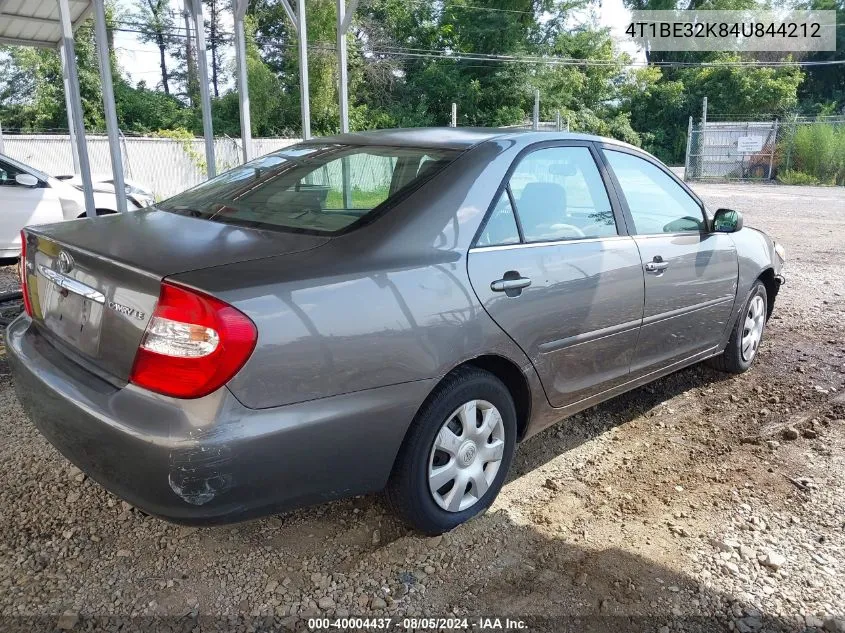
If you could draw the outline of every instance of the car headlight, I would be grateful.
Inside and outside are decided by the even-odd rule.
[[[132,194],[127,196],[127,200],[133,204],[139,209],[144,208],[150,206],[154,203],[154,198],[142,195],[136,194]]]
[[[775,241],[774,244],[774,250],[782,262],[784,262],[786,258],[786,254],[785,249],[779,242]]]

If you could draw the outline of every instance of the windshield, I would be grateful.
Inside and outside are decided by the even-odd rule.
[[[21,171],[29,173],[39,179],[46,182],[49,178],[48,175],[33,167],[22,163],[0,153],[0,161],[7,163]]]
[[[459,152],[452,150],[402,147],[301,144],[286,148],[254,160],[156,205],[158,209],[205,219],[254,227],[323,234],[344,231],[426,180],[455,158]]]

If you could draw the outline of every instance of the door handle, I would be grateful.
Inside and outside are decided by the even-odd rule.
[[[662,257],[658,255],[654,257],[652,261],[645,264],[644,268],[646,272],[658,274],[662,274],[669,266],[668,262],[663,261]]]
[[[510,291],[519,291],[531,285],[531,279],[519,276],[510,277],[506,274],[505,278],[491,282],[490,287],[493,292],[506,292],[510,297],[520,293],[516,292],[512,295]]]

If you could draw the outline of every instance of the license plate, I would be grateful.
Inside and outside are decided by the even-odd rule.
[[[60,338],[84,354],[94,358],[99,355],[100,334],[103,315],[103,304],[58,285],[52,280],[42,275],[42,287],[44,292],[41,303],[43,322],[48,329]]]

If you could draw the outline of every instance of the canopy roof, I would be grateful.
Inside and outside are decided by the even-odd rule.
[[[0,44],[56,48],[62,39],[57,0],[0,0]],[[93,0],[68,0],[69,10],[74,29],[87,17],[93,6]]]

